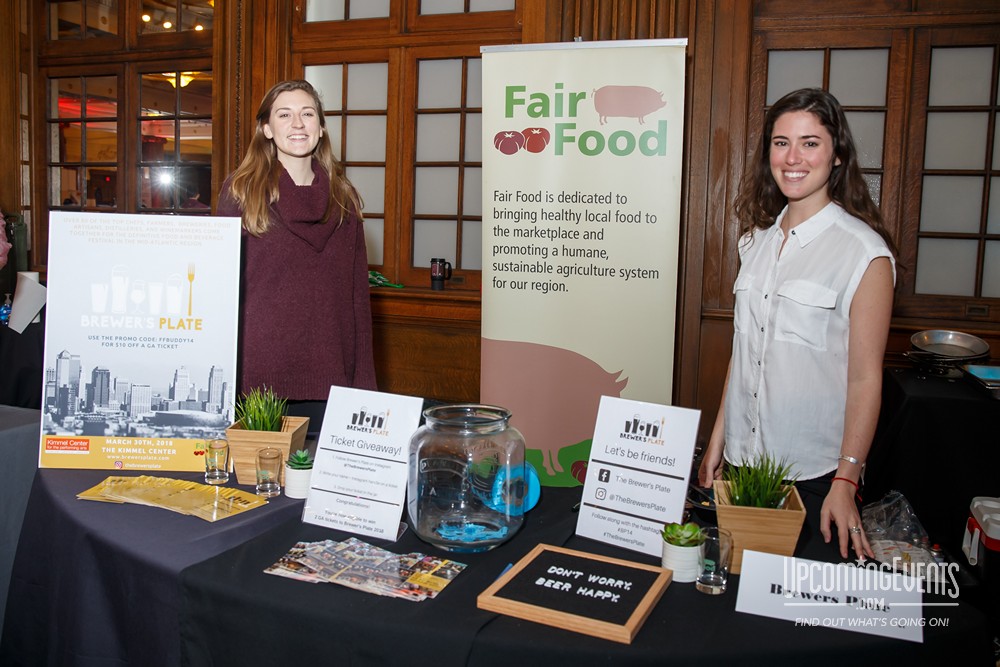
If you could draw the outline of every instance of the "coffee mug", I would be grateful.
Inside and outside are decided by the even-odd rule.
[[[430,266],[431,270],[431,283],[432,289],[439,290],[444,289],[444,280],[449,280],[452,276],[452,264],[443,258],[432,258]]]

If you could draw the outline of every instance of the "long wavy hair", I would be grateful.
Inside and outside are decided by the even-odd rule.
[[[302,90],[309,94],[313,99],[321,128],[325,130],[326,124],[322,104],[316,89],[305,80],[287,80],[274,85],[263,98],[256,115],[257,127],[243,160],[230,179],[230,192],[242,211],[243,226],[252,235],[260,237],[270,226],[270,205],[279,199],[279,180],[282,168],[273,139],[266,138],[263,130],[264,125],[269,123],[272,109],[278,96],[284,92]],[[338,226],[352,210],[361,217],[362,203],[359,195],[347,178],[343,166],[334,154],[328,133],[324,131],[312,155],[320,164],[330,179],[330,196],[323,218],[323,223],[335,219]]]
[[[779,117],[790,112],[805,111],[813,114],[827,130],[832,138],[834,163],[828,183],[828,193],[831,199],[852,215],[864,221],[880,234],[895,254],[895,246],[886,228],[880,211],[871,198],[867,184],[863,178],[853,137],[841,106],[835,97],[822,89],[810,88],[791,92],[776,102],[766,114],[759,142],[742,180],[734,208],[740,227],[740,235],[771,227],[777,216],[788,202],[772,176],[769,156],[774,125]]]

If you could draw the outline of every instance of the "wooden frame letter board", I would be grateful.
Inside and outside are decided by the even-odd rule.
[[[477,604],[479,608],[627,644],[631,642],[671,581],[672,573],[662,568],[543,544],[539,544],[513,567],[478,596]]]

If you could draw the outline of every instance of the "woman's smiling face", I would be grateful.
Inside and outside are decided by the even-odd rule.
[[[775,121],[770,143],[769,160],[772,175],[781,191],[788,200],[790,206],[805,206],[806,218],[819,211],[830,202],[828,184],[833,167],[841,162],[834,157],[833,138],[815,114],[805,111],[792,111],[782,115]]]
[[[322,135],[319,114],[312,96],[304,90],[292,90],[283,92],[277,96],[271,110],[268,122],[262,128],[265,136],[273,141],[278,152],[278,159],[284,163],[288,159],[300,159],[310,157],[315,149]]]

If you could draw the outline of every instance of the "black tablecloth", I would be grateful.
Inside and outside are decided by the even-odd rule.
[[[0,405],[0,453],[5,471],[4,483],[0,485],[0,630],[3,625],[4,609],[15,553],[33,477],[37,467],[40,424],[40,411]]]
[[[111,474],[139,474],[107,471],[47,469],[37,471],[32,486],[13,569],[0,648],[0,665],[108,666],[117,665],[153,666],[178,664],[180,655],[178,613],[180,605],[179,572],[184,568],[229,549],[301,513],[303,503],[282,496],[257,509],[215,523],[153,507],[76,500],[76,494],[95,485]],[[202,482],[202,476],[194,473],[165,473],[160,475]]]
[[[44,323],[28,324],[24,332],[19,334],[5,326],[0,326],[0,404],[37,409],[41,409],[41,402],[43,378],[44,330]]]
[[[878,431],[868,462],[866,475],[865,502],[875,502],[891,489],[899,490],[906,496],[933,542],[940,543],[954,558],[962,557],[961,545],[971,501],[976,496],[1000,497],[1000,403],[967,378],[949,379],[909,369],[888,369],[884,376],[882,409]]]
[[[714,598],[697,592],[692,584],[672,583],[630,646],[478,610],[475,599],[503,570],[541,542],[657,565],[659,560],[573,535],[577,516],[571,509],[581,491],[547,488],[520,533],[509,542],[486,554],[450,554],[433,549],[409,532],[396,544],[370,540],[397,553],[417,551],[466,562],[470,566],[435,599],[418,603],[375,596],[331,584],[311,584],[262,573],[296,542],[347,538],[346,534],[292,520],[232,550],[182,571],[183,604],[181,625],[184,665],[307,664],[370,665],[530,665],[595,664],[634,665],[750,663],[832,665],[952,663],[960,653],[969,665],[993,664],[984,614],[964,603],[932,612],[948,618],[948,628],[926,627],[924,645],[819,627],[795,627],[794,623],[734,612],[739,577],[733,577],[728,593]],[[839,561],[838,553],[817,534],[818,517],[809,518],[796,554],[818,560]]]

